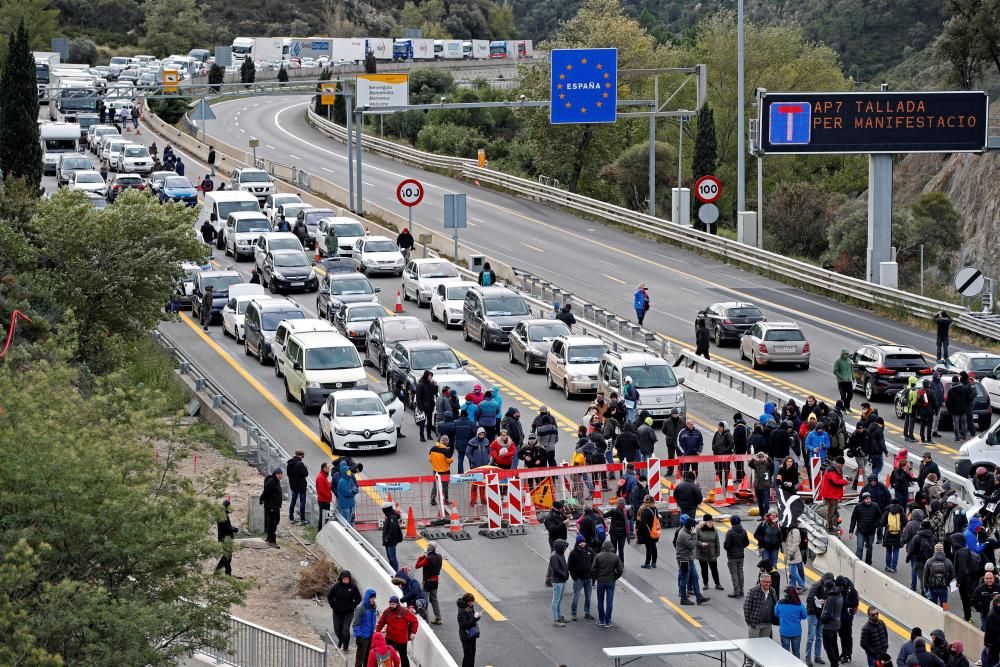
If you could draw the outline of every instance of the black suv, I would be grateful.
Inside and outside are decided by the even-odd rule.
[[[713,337],[715,344],[720,347],[727,341],[739,342],[740,338],[755,324],[766,319],[758,307],[751,303],[745,302],[722,302],[712,304],[698,312],[695,322],[696,331],[700,321],[704,320]]]
[[[410,340],[396,343],[390,350],[387,369],[387,385],[393,389],[404,388],[404,404],[412,406],[417,383],[425,370],[431,370],[440,386],[447,384],[447,372],[464,372],[463,367],[469,362],[459,359],[453,349],[444,342],[432,340]]]
[[[855,389],[860,389],[868,401],[883,396],[893,396],[906,387],[910,377],[924,378],[932,375],[933,369],[920,352],[912,348],[893,345],[864,345],[851,355]]]

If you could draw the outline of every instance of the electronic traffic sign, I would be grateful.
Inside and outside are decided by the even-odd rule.
[[[988,96],[984,91],[918,92],[881,92],[761,93],[758,100],[761,153],[769,154],[952,152],[982,152],[987,144]]]

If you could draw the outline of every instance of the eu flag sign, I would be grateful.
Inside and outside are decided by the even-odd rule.
[[[551,85],[550,120],[551,124],[612,123],[616,121],[617,103],[617,49],[610,48],[592,49],[558,49],[551,51]]]

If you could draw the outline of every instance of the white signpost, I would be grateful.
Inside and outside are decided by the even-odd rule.
[[[408,74],[361,74],[356,77],[356,108],[365,108],[374,109],[390,107],[406,106],[408,102]]]

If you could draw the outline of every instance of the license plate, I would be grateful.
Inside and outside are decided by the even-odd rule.
[[[289,284],[293,287],[297,287],[304,286],[304,282],[292,282]]]
[[[914,377],[916,373],[912,372],[897,372],[897,377]]]
[[[357,447],[357,448],[362,450],[375,449],[379,446],[378,445],[372,444],[362,444]]]
[[[985,507],[986,511],[993,513],[996,511],[998,504],[997,502],[992,502],[994,503],[991,503]]]
[[[597,389],[597,383],[592,383],[591,386],[592,391]]]
[[[776,351],[781,352],[794,352],[796,351],[796,347],[794,346],[776,346]]]

